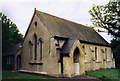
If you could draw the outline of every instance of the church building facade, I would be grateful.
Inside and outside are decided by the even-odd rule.
[[[21,65],[21,69],[20,71],[28,72],[37,73],[43,74],[56,76],[73,77],[77,75],[81,75],[85,73],[85,71],[96,70],[100,69],[113,68],[115,67],[115,61],[113,57],[113,52],[112,54],[111,48],[108,42],[104,39],[92,28],[88,27],[57,17],[41,12],[35,9],[34,13],[28,28],[25,35],[24,39],[22,43]]]

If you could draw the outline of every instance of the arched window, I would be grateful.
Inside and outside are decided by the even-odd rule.
[[[107,61],[107,49],[105,47],[105,57]]]
[[[95,58],[97,61],[97,47],[95,47]]]
[[[37,60],[37,36],[35,32],[34,37],[34,50],[35,60]]]
[[[37,22],[34,23],[35,27],[37,26]]]
[[[85,53],[86,56],[85,48],[84,44],[82,47]]]
[[[74,63],[79,63],[79,56],[80,52],[78,46],[74,51],[74,57],[73,55]]]
[[[32,60],[33,56],[33,52],[32,54],[33,50],[33,45],[31,41],[29,41],[29,46],[30,56],[30,60]]]
[[[82,48],[85,49],[85,46],[83,44]]]
[[[40,60],[42,60],[42,39],[40,37],[39,41],[39,45],[40,53]]]

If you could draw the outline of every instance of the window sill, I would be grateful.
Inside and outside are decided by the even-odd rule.
[[[106,62],[111,62],[111,60],[107,60]]]
[[[97,63],[101,63],[101,61],[96,61],[98,60],[94,61]]]
[[[35,65],[43,65],[43,63],[41,62],[31,62],[28,64]]]
[[[89,61],[85,61],[85,63],[92,63]]]

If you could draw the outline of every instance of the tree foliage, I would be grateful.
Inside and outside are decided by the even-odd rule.
[[[92,16],[91,21],[92,21],[94,26],[104,28],[107,30],[108,30],[108,34],[112,35],[114,38],[120,38],[120,3],[114,2],[110,2],[112,3],[109,3],[105,5],[100,5],[102,6],[98,5],[97,6],[93,5],[93,8],[90,10],[89,11],[90,15]]]
[[[115,61],[116,65],[120,67],[120,40],[113,39],[112,41],[111,39],[111,44],[114,56],[114,57],[116,60]]]
[[[23,35],[19,33],[19,30],[17,28],[16,23],[15,25],[12,21],[11,23],[11,20],[6,17],[8,16],[3,15],[5,14],[0,13],[0,20],[2,23],[2,51],[3,53],[11,46],[22,42],[23,38]]]
[[[93,5],[92,9],[90,10],[89,11],[90,15],[92,16],[91,20],[94,26],[99,28],[103,28],[107,30],[109,35],[111,35],[113,37],[113,41],[112,39],[111,44],[115,60],[116,60],[116,64],[117,66],[120,65],[120,2],[109,2],[108,4],[104,5]]]

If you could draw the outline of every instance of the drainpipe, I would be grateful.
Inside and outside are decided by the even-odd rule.
[[[61,64],[61,73],[63,76],[63,56],[60,52],[60,56]]]

